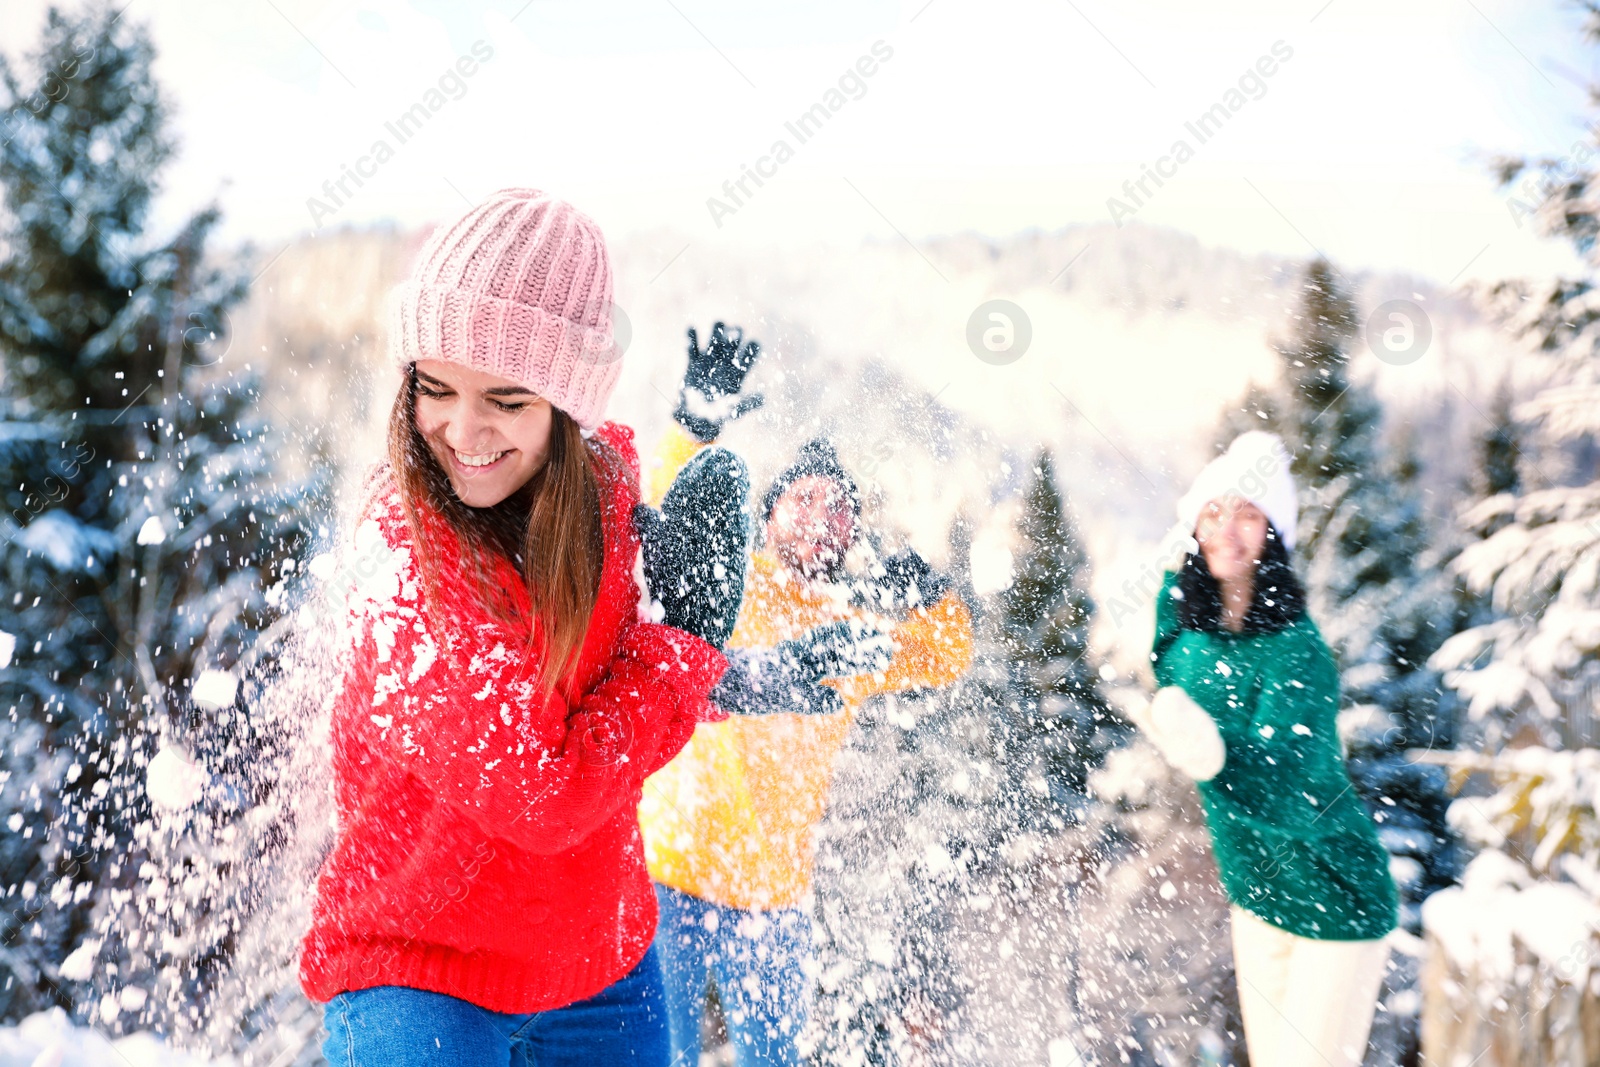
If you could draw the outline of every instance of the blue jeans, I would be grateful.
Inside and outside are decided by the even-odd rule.
[[[658,956],[652,947],[631,972],[591,998],[548,1011],[526,1014],[497,1013],[445,994],[395,986],[379,986],[337,995],[325,1005],[323,1054],[330,1067],[593,1067],[618,1063],[663,1067],[668,1064],[668,1030]]]
[[[701,1024],[708,982],[715,986],[738,1067],[771,1064],[793,1067],[801,1062],[796,1042],[807,1020],[812,985],[803,968],[811,953],[811,919],[797,908],[756,911],[720,906],[656,883],[660,917],[654,947],[661,957],[672,1042],[672,1067],[697,1067],[701,1050]]]

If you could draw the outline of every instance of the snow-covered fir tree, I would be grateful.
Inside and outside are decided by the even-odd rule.
[[[208,206],[159,240],[145,234],[159,171],[175,152],[147,31],[105,4],[76,12],[49,10],[37,50],[24,62],[0,61],[6,108],[0,147],[0,353],[5,371],[0,416],[0,575],[0,627],[16,647],[0,677],[0,801],[11,830],[0,844],[0,886],[8,905],[0,926],[0,1013],[10,1018],[52,1004],[90,1006],[103,1024],[159,1010],[164,998],[203,975],[223,936],[163,942],[144,919],[164,912],[174,925],[194,930],[209,874],[199,853],[171,858],[178,867],[152,879],[139,873],[162,831],[144,786],[151,759],[165,746],[168,756],[225,777],[259,761],[262,739],[241,712],[231,670],[276,610],[265,594],[305,541],[292,504],[302,487],[275,487],[271,421],[242,354],[228,352],[227,315],[249,284],[242,263],[215,263],[207,248],[220,213]],[[204,791],[205,771],[190,774],[202,804],[241,804],[250,798]],[[177,958],[164,985],[147,979]],[[144,993],[120,992],[137,980]]]
[[[1015,565],[1011,584],[998,595],[997,620],[1025,730],[1032,735],[1035,764],[1028,785],[1036,792],[1050,795],[1053,807],[1066,809],[1079,805],[1089,771],[1103,760],[1106,751],[1127,738],[1126,725],[1112,714],[1100,691],[1100,680],[1088,637],[1096,608],[1089,594],[1089,561],[1074,519],[1058,485],[1053,457],[1047,448],[1037,455],[1024,494],[1016,530]],[[1042,811],[1047,824],[1061,828],[1058,812]]]
[[[1455,636],[1434,658],[1450,685],[1467,700],[1470,717],[1486,729],[1485,744],[1494,749],[1511,739],[1557,748],[1595,744],[1600,738],[1596,723],[1600,699],[1600,503],[1600,315],[1593,275],[1600,259],[1595,240],[1600,218],[1592,198],[1600,187],[1600,171],[1572,160],[1506,160],[1499,169],[1502,182],[1514,182],[1526,169],[1535,172],[1548,195],[1530,210],[1542,232],[1570,243],[1586,267],[1580,277],[1498,283],[1483,293],[1487,306],[1534,349],[1542,384],[1512,410],[1522,437],[1502,446],[1522,461],[1499,456],[1500,477],[1493,489],[1461,515],[1462,526],[1472,540],[1456,559],[1455,568],[1473,590],[1489,597],[1496,616]],[[1590,13],[1590,33],[1600,30],[1600,15]]]
[[[1457,521],[1443,534],[1454,539],[1451,568],[1458,569],[1472,556],[1466,554],[1513,522],[1511,505],[1522,488],[1522,450],[1523,428],[1516,419],[1511,383],[1502,382],[1483,412],[1486,422],[1475,442],[1475,467],[1463,487],[1463,501],[1457,509]],[[1485,651],[1484,636],[1500,617],[1490,589],[1476,589],[1464,581],[1456,591],[1464,624],[1457,635],[1445,643],[1429,662],[1444,671],[1444,682],[1451,686],[1461,679],[1462,656],[1481,658]],[[1461,745],[1485,751],[1496,749],[1504,742],[1510,719],[1481,702],[1475,705],[1469,701],[1463,710],[1459,727]]]
[[[1515,418],[1510,385],[1504,381],[1497,390],[1486,414],[1490,423],[1478,439],[1478,459],[1471,488],[1477,498],[1486,499],[1505,493],[1516,494],[1523,484],[1519,467],[1521,459],[1521,429]]]
[[[1409,451],[1384,440],[1381,405],[1371,387],[1350,377],[1350,361],[1359,318],[1344,282],[1330,263],[1319,259],[1308,265],[1290,337],[1277,345],[1283,377],[1277,428],[1290,451],[1301,500],[1297,553],[1307,585],[1310,610],[1339,658],[1346,700],[1377,704],[1397,720],[1409,747],[1448,746],[1449,710],[1441,714],[1439,679],[1426,665],[1427,658],[1453,630],[1450,611],[1440,609],[1450,585],[1432,564],[1430,537]]]
[[[1534,892],[1556,889],[1591,899],[1600,883],[1600,821],[1596,815],[1596,745],[1600,740],[1600,491],[1600,315],[1594,294],[1600,220],[1593,202],[1600,178],[1592,150],[1559,159],[1506,159],[1497,166],[1501,182],[1539,190],[1540,198],[1512,197],[1512,210],[1532,219],[1543,233],[1571,244],[1583,265],[1577,276],[1540,281],[1512,280],[1488,286],[1480,294],[1489,310],[1532,350],[1531,381],[1517,403],[1507,385],[1496,396],[1480,446],[1480,476],[1458,520],[1462,549],[1453,564],[1477,598],[1472,625],[1445,644],[1432,660],[1467,703],[1477,754],[1460,757],[1462,768],[1486,772],[1493,792],[1457,801],[1450,813],[1465,835],[1483,850],[1472,864],[1474,871],[1505,872],[1495,880],[1528,892],[1498,891],[1494,902],[1513,922],[1545,921],[1549,906]],[[1470,880],[1450,904],[1482,909],[1481,888]],[[1448,906],[1430,918],[1430,931],[1448,941],[1453,914]],[[1590,4],[1587,30],[1591,41],[1600,36],[1600,8]]]

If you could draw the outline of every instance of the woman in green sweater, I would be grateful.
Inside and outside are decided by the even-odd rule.
[[[1304,608],[1304,593],[1290,565],[1297,511],[1288,457],[1276,436],[1250,431],[1207,467],[1177,509],[1186,550],[1176,573],[1167,574],[1158,601],[1153,661],[1158,690],[1144,726],[1171,763],[1196,778],[1224,888],[1230,900],[1235,959],[1246,1038],[1252,1062],[1263,1067],[1357,1067],[1361,1063],[1388,955],[1385,936],[1397,923],[1397,893],[1372,820],[1348,778],[1337,729],[1339,678],[1332,654]]]

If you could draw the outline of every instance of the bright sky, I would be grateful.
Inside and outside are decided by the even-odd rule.
[[[184,146],[162,212],[169,223],[206,196],[221,195],[229,234],[273,245],[313,227],[311,199],[350,165],[369,172],[320,224],[444,220],[502,185],[545,186],[589,210],[609,233],[668,226],[711,249],[725,240],[783,245],[977,230],[995,235],[1109,219],[1108,197],[1120,196],[1140,221],[1179,227],[1213,243],[1303,256],[1315,246],[1348,266],[1409,269],[1442,282],[1558,269],[1564,253],[1517,224],[1483,164],[1495,152],[1567,153],[1579,135],[1596,52],[1582,44],[1579,14],[1558,0],[1147,0],[907,0],[618,0],[389,0],[132,0],[125,16],[151,26]],[[37,0],[0,0],[0,42],[12,56],[35,39],[45,5]],[[1219,102],[1274,48],[1221,129],[1202,142],[1185,126]],[[1122,191],[1183,139],[1191,151],[1139,204]],[[425,125],[403,144],[386,128],[445,78]],[[837,108],[804,143],[785,126],[818,102]],[[770,174],[734,203],[722,186],[758,164]],[[458,79],[449,72],[477,43],[492,56]],[[380,138],[394,150],[382,163],[362,162]],[[735,210],[714,219],[706,200],[716,195]],[[779,139],[793,154],[770,159]]]

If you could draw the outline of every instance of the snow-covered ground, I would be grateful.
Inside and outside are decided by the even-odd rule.
[[[0,1067],[233,1067],[233,1059],[201,1059],[173,1049],[156,1036],[144,1032],[109,1038],[95,1029],[74,1025],[60,1008],[30,1015],[15,1026],[0,1027]]]

